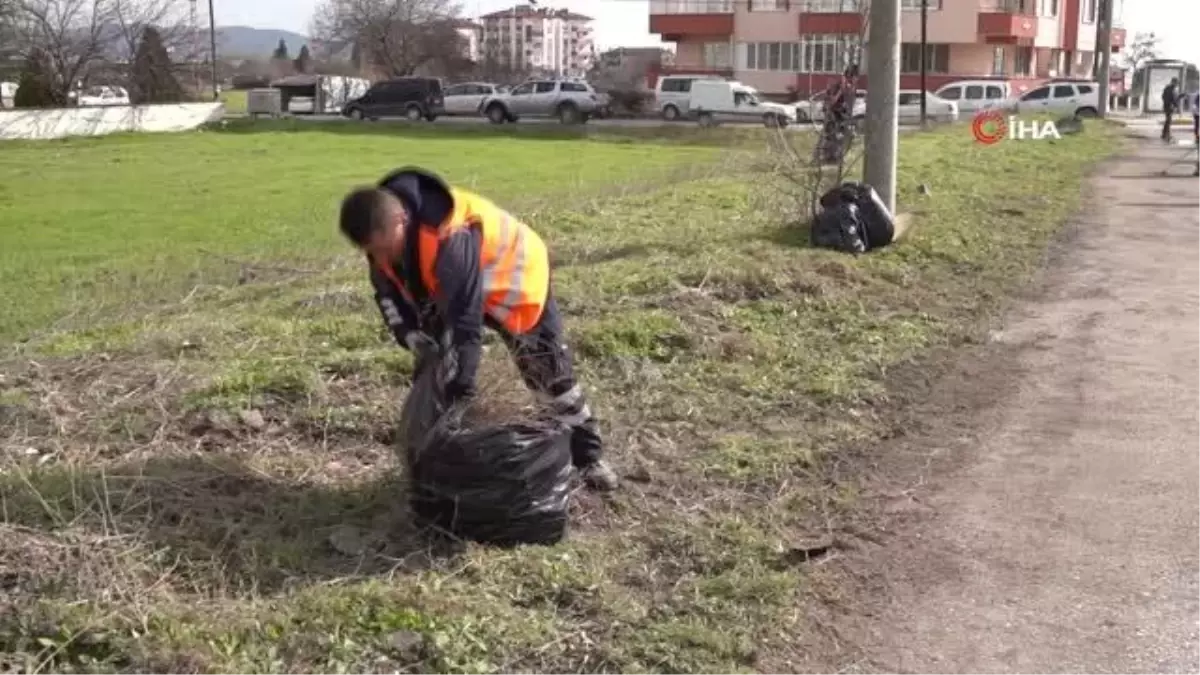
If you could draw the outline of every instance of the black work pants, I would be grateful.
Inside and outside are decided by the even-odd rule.
[[[577,467],[585,467],[599,460],[602,453],[602,445],[597,422],[594,418],[581,387],[575,380],[571,353],[566,343],[561,314],[551,290],[547,298],[541,319],[533,329],[526,333],[514,336],[500,331],[526,385],[539,396],[549,401],[553,414],[572,429],[571,446],[573,464]]]
[[[1175,110],[1168,106],[1164,111],[1164,123],[1161,135],[1162,140],[1167,140],[1172,137],[1171,130]]]

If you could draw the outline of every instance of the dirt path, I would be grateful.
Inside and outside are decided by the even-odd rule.
[[[1198,370],[1200,366],[1198,236],[1198,183],[1187,166],[1175,167],[1177,178],[1150,177],[1180,151],[1143,143],[1134,156],[1114,163],[1093,183],[1105,206],[1082,222],[1075,243],[1051,273],[1046,292],[1017,311],[994,340],[1015,347],[1008,393],[997,404],[962,420],[940,423],[940,432],[908,443],[930,454],[960,455],[957,467],[932,478],[934,485],[920,490],[923,515],[908,520],[879,554],[887,589],[863,636],[867,654],[854,668],[902,672],[1198,672],[1198,622]],[[995,380],[959,381],[955,404]],[[957,415],[950,404],[947,421]]]

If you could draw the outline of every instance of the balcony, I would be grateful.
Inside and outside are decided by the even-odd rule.
[[[650,6],[649,28],[651,33],[659,34],[664,41],[676,42],[685,36],[727,36],[732,34],[734,29],[734,0],[652,0]]]
[[[1036,12],[1035,0],[983,0],[977,20],[977,33],[986,43],[1013,44],[1029,44],[1037,35],[1039,21]]]
[[[863,10],[866,5],[865,0],[804,0],[800,4],[800,12],[798,20],[798,29],[801,35],[812,34],[841,34],[860,33],[864,26],[865,16]]]

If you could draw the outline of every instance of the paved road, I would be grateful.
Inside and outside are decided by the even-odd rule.
[[[1199,672],[1198,599],[1198,370],[1200,366],[1200,268],[1198,264],[1200,188],[1188,165],[1174,167],[1174,177],[1157,177],[1160,170],[1184,151],[1147,142],[1132,157],[1110,164],[1091,186],[1103,200],[1081,222],[1077,240],[1052,272],[1045,295],[1021,308],[995,339],[1020,349],[1013,374],[977,373],[977,381],[959,383],[962,402],[1000,377],[1018,377],[1014,392],[999,404],[914,442],[913,449],[949,451],[967,458],[950,476],[941,476],[925,504],[931,510],[901,533],[883,555],[891,596],[868,630],[870,668],[898,672]],[[952,404],[943,411],[950,418],[959,413]]]

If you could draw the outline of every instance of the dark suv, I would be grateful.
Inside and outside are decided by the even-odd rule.
[[[432,121],[443,112],[443,93],[440,80],[433,78],[407,77],[377,82],[361,97],[348,102],[343,108],[343,114],[354,119],[369,119],[373,120],[386,117],[403,117],[415,121],[422,119]]]

